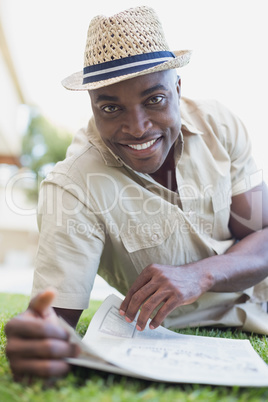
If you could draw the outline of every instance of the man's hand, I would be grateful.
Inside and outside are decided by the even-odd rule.
[[[155,264],[151,264],[144,269],[130,289],[120,307],[120,314],[125,316],[127,322],[132,322],[141,307],[141,310],[137,322],[137,329],[142,331],[145,327],[147,322],[155,309],[163,304],[150,323],[150,328],[153,329],[159,326],[168,314],[178,306],[190,304],[197,300],[201,295],[210,289],[213,285],[213,278],[201,269],[199,270],[191,265],[177,267],[173,266],[164,266]]]
[[[10,320],[7,324],[5,328],[7,339],[6,353],[15,379],[20,380],[25,376],[36,376],[45,378],[62,376],[68,373],[69,369],[69,365],[63,360],[66,357],[75,357],[79,352],[78,348],[69,342],[69,335],[66,330],[61,327],[56,314],[51,306],[55,293],[51,290],[47,290],[34,298],[30,303],[29,307],[25,312]]]

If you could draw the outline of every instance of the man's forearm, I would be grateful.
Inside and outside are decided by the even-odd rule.
[[[84,310],[78,310],[68,309],[58,308],[54,307],[54,310],[58,316],[62,317],[66,322],[74,328],[75,328],[83,311]]]
[[[200,268],[203,268],[208,274],[212,276],[214,284],[210,290],[217,292],[225,292],[240,291],[255,285],[267,277],[268,273],[268,228],[266,228],[261,231],[256,232],[247,236],[229,249],[225,254],[209,258],[198,262]]]

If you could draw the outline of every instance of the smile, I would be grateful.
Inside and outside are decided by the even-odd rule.
[[[152,140],[148,142],[141,144],[137,144],[133,145],[135,144],[130,145],[129,143],[128,147],[129,147],[136,150],[143,150],[148,148],[152,146],[157,140],[158,139],[153,139],[155,140]]]

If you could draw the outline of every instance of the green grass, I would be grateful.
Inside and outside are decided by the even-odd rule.
[[[70,402],[74,401],[81,402],[85,401],[112,402],[129,402],[136,401],[153,402],[194,401],[213,402],[226,401],[230,402],[237,401],[243,402],[254,401],[268,401],[268,388],[217,387],[200,385],[166,384],[146,381],[79,368],[75,370],[65,378],[49,384],[37,380],[29,384],[14,383],[4,351],[5,343],[4,325],[10,318],[24,310],[28,304],[29,298],[21,295],[0,294],[0,402],[18,401],[23,402],[33,401]],[[238,331],[214,329],[181,330],[180,333],[217,337],[223,337],[237,339],[249,339],[254,348],[268,364],[268,345],[266,336],[251,335]],[[92,301],[88,310],[83,313],[77,328],[81,336],[85,333],[87,325],[100,303]]]

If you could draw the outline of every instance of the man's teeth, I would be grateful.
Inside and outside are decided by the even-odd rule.
[[[137,150],[143,150],[148,148],[154,144],[157,140],[158,139],[153,139],[155,140],[152,140],[148,142],[142,144],[128,145],[130,148]]]

